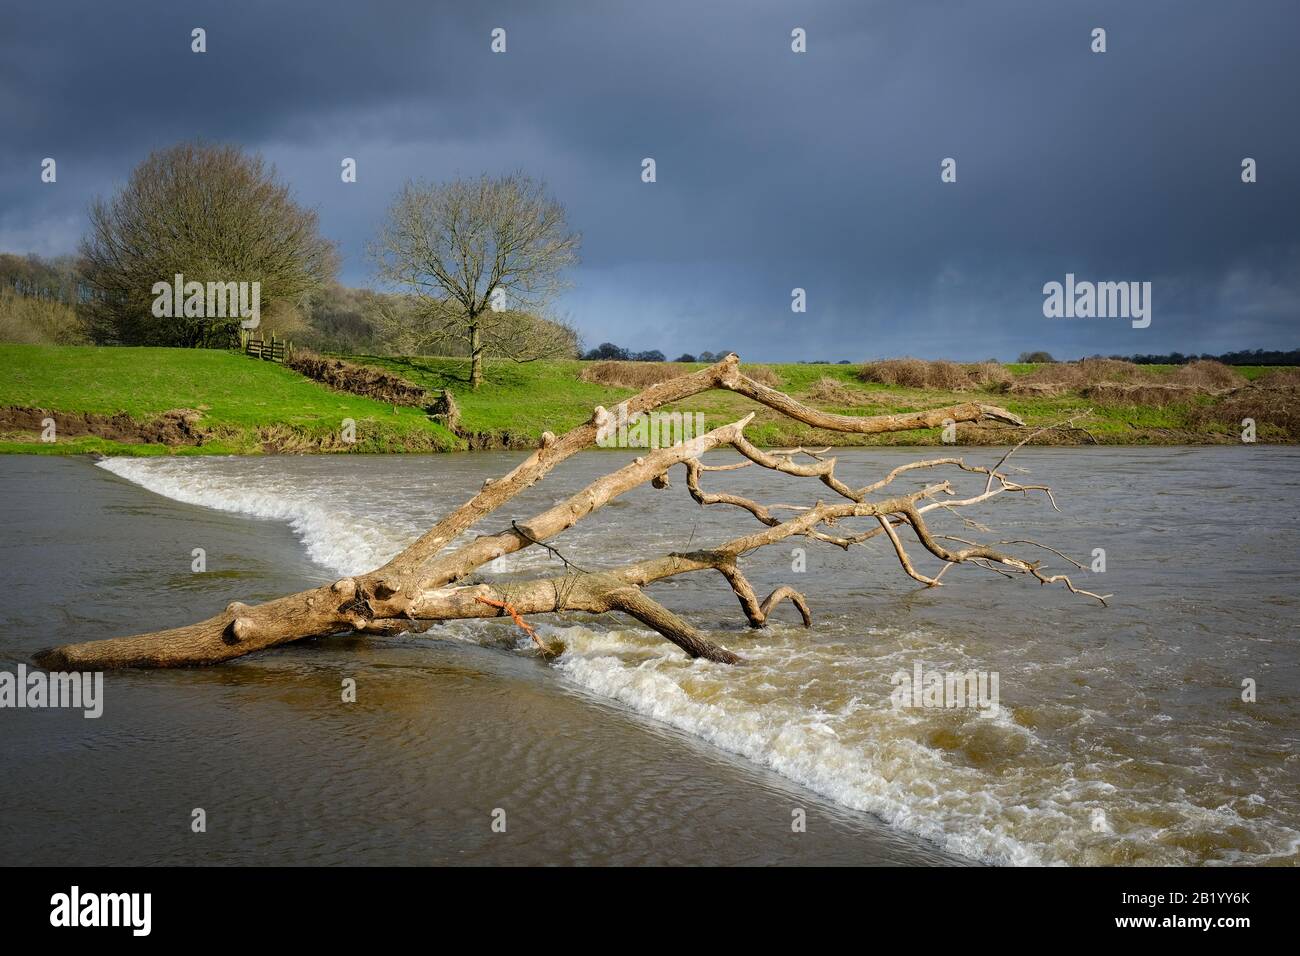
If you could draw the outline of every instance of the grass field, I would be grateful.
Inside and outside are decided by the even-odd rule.
[[[334,391],[273,363],[257,361],[233,352],[154,348],[113,348],[0,344],[0,405],[109,415],[123,411],[142,422],[176,407],[202,411],[202,425],[214,432],[214,440],[201,446],[177,448],[175,453],[257,453],[269,445],[294,450],[329,449],[338,444],[344,418],[355,421],[356,443],[342,447],[359,452],[397,451],[406,449],[447,450],[458,447],[457,438],[418,409],[391,406]],[[0,435],[0,451],[46,453],[167,454],[166,446],[119,443],[92,436],[62,438],[51,444],[20,435]]]
[[[1100,444],[1170,444],[1237,441],[1237,428],[1192,421],[1190,411],[1209,399],[1199,397],[1179,406],[1101,405],[1081,396],[1029,397],[992,392],[913,389],[865,383],[857,378],[857,365],[770,364],[765,366],[779,379],[781,390],[823,410],[850,415],[888,414],[974,401],[1006,407],[1034,427],[1059,422],[1089,410],[1093,413],[1081,423]],[[349,360],[381,367],[432,390],[450,387],[462,409],[461,430],[472,433],[506,435],[534,443],[545,429],[557,434],[586,420],[597,403],[610,408],[638,390],[582,382],[579,377],[586,363],[573,360],[519,364],[495,360],[487,363],[485,384],[477,393],[467,390],[468,367],[464,360],[447,358],[348,356]],[[939,444],[937,429],[863,436],[824,432],[802,425],[734,393],[717,391],[699,395],[666,411],[703,412],[708,428],[733,421],[754,410],[756,418],[746,430],[752,441],[769,447],[805,444]],[[853,401],[838,405],[808,397],[825,378],[838,383]],[[1284,440],[1284,434],[1265,423],[1260,425],[1259,441]],[[1005,433],[991,429],[978,435],[978,441],[1005,441]],[[1036,366],[1014,363],[1006,367],[1016,376],[1028,375]],[[1237,369],[1251,381],[1270,369],[1245,367]],[[1148,366],[1158,377],[1172,374],[1174,366]],[[705,367],[682,364],[683,371]],[[1078,432],[1072,440],[1090,440]]]
[[[221,351],[70,346],[0,345],[0,405],[103,415],[125,413],[142,423],[177,407],[198,410],[210,437],[197,447],[124,442],[88,435],[43,443],[35,433],[0,429],[0,451],[41,453],[180,454],[341,451],[366,452],[451,450],[472,445],[533,446],[547,430],[558,434],[587,420],[597,404],[611,408],[638,390],[581,381],[584,363],[575,360],[526,363],[488,361],[484,386],[476,393],[467,389],[467,362],[451,358],[346,356],[351,361],[381,367],[431,391],[450,387],[462,411],[460,437],[430,420],[421,409],[394,406],[334,391],[280,366]],[[974,401],[1003,406],[1038,427],[1093,410],[1084,423],[1090,436],[1076,433],[1063,440],[1123,444],[1163,444],[1237,441],[1236,425],[1215,423],[1193,413],[1214,399],[1204,395],[1166,406],[1101,405],[1074,394],[1036,398],[993,391],[948,391],[869,384],[858,380],[855,365],[765,365],[785,392],[825,410],[856,416],[893,413]],[[819,432],[727,391],[699,395],[668,411],[702,412],[708,428],[757,412],[747,434],[758,444],[772,446],[839,444],[939,444],[938,429],[864,436]],[[958,437],[961,444],[1008,442],[1012,434],[1004,429],[963,427]],[[1290,440],[1288,431],[1260,422],[1259,441]],[[339,438],[344,418],[356,421],[356,442],[348,445]],[[1014,376],[1030,375],[1035,366],[1008,365]],[[1255,379],[1268,369],[1240,368],[1247,379]],[[1160,376],[1172,368],[1151,367]],[[681,365],[683,371],[704,366]]]

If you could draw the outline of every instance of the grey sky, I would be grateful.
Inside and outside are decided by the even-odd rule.
[[[234,142],[267,155],[341,248],[348,285],[372,281],[364,249],[401,182],[521,169],[548,182],[585,238],[573,289],[558,305],[587,339],[670,353],[731,348],[750,360],[851,359],[904,354],[974,360],[1043,347],[1059,355],[1297,347],[1300,315],[1300,125],[1300,4],[1293,2],[752,2],[319,3],[4,0],[0,52],[0,251],[52,254],[74,250],[90,198],[119,186],[149,150],[191,137]],[[1082,279],[1152,281],[1153,323],[1143,330],[1121,320],[1044,319],[1042,285],[1070,271]],[[1242,184],[1239,165],[1247,155],[1259,161],[1259,182]],[[491,28],[507,29],[508,53],[489,52]],[[208,53],[190,53],[190,29],[207,29]],[[358,159],[358,183],[340,182],[342,157]],[[40,160],[58,160],[58,183],[40,183]],[[790,312],[790,289],[807,289],[808,313]],[[658,183],[640,182],[642,157],[657,159]],[[790,30],[808,30],[808,53],[791,53]],[[958,182],[940,183],[942,158],[957,159]],[[1107,29],[1107,53],[1089,51],[1091,29]]]

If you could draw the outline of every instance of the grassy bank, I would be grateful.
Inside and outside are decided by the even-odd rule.
[[[96,451],[107,454],[207,454],[351,450],[362,452],[452,449],[460,445],[455,436],[417,409],[395,407],[331,390],[270,362],[260,362],[232,352],[154,348],[99,348],[88,346],[0,345],[0,405],[104,416],[123,413],[144,424],[174,408],[200,411],[199,426],[211,436],[201,444],[176,447],[93,435],[58,435],[55,443],[40,442],[38,434],[0,427],[0,451],[63,454]],[[343,420],[355,421],[355,444],[342,441]]]
[[[847,415],[890,414],[974,401],[1006,407],[1034,427],[1055,423],[1092,410],[1082,423],[1088,431],[1057,436],[1059,441],[1111,444],[1187,444],[1237,442],[1241,433],[1238,415],[1213,415],[1220,398],[1200,394],[1162,407],[1144,403],[1103,404],[1076,393],[1029,397],[995,389],[952,390],[890,386],[859,380],[857,365],[772,364],[760,366],[774,376],[769,383],[816,408]],[[544,429],[557,433],[586,421],[597,403],[611,408],[640,389],[581,381],[581,374],[593,363],[568,361],[530,363],[488,362],[485,385],[477,392],[468,391],[466,362],[447,358],[350,356],[351,361],[379,366],[431,390],[451,388],[461,408],[461,432],[487,437],[496,436],[508,444],[535,444]],[[935,445],[941,440],[937,429],[870,435],[853,435],[810,428],[731,392],[704,393],[666,411],[703,412],[708,428],[735,420],[752,411],[757,414],[746,432],[756,443],[768,446],[819,445]],[[960,443],[996,444],[1007,441],[1008,431],[998,427],[960,426]],[[1266,413],[1258,416],[1258,441],[1295,441],[1291,426],[1270,422]],[[1013,364],[1004,366],[1014,378],[1030,377],[1040,366]],[[1248,383],[1269,372],[1267,368],[1243,367],[1237,369]],[[1171,366],[1147,366],[1156,380],[1172,376],[1176,369]],[[684,371],[702,368],[703,364],[674,366]]]
[[[475,393],[466,388],[467,364],[459,359],[347,356],[350,361],[380,367],[431,391],[450,388],[461,410],[460,436],[430,420],[423,410],[391,405],[339,392],[279,366],[231,353],[207,350],[0,345],[0,408],[39,409],[71,416],[54,443],[42,443],[32,422],[0,424],[0,451],[45,453],[166,454],[430,451],[469,447],[534,447],[543,431],[561,432],[587,420],[596,404],[612,408],[639,388],[582,380],[591,363],[555,361],[522,364],[489,360],[483,387]],[[1242,408],[1253,414],[1252,397],[1195,394],[1168,404],[1098,402],[1070,390],[1058,395],[1016,395],[1004,386],[956,391],[862,382],[856,366],[775,364],[754,372],[809,405],[850,416],[894,413],[973,401],[1004,406],[1037,427],[1093,410],[1080,431],[1055,440],[1112,444],[1166,444],[1238,442]],[[819,432],[727,391],[699,395],[668,411],[703,414],[707,428],[757,412],[747,434],[765,446],[841,444],[939,444],[938,429],[867,436]],[[146,424],[175,409],[192,409],[202,437],[163,444],[130,434],[131,429],[98,421],[74,434],[84,419],[115,416]],[[1268,392],[1272,404],[1256,413],[1259,441],[1295,441],[1294,413],[1278,414],[1294,396],[1292,392]],[[999,444],[1014,440],[1005,428],[962,425],[957,436],[960,444]],[[1015,381],[1035,375],[1036,366],[1006,365]],[[345,418],[356,422],[356,443],[344,442],[341,433]],[[1267,369],[1240,368],[1246,380],[1258,379]],[[1171,367],[1148,367],[1156,378],[1175,374]],[[680,365],[682,372],[704,366]]]

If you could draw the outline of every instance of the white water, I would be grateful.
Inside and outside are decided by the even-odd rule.
[[[1215,766],[1209,756],[1234,749],[1227,735],[1258,731],[1238,715],[1196,711],[1181,735],[1163,706],[1145,707],[1114,658],[1123,649],[1057,640],[1047,624],[1039,644],[1007,650],[1005,633],[978,638],[966,628],[892,622],[863,628],[859,611],[821,616],[812,632],[781,623],[754,637],[733,633],[722,638],[747,658],[741,669],[689,660],[653,633],[601,619],[598,625],[547,625],[543,632],[566,647],[553,666],[571,684],[764,766],[851,809],[866,811],[948,850],[976,859],[1013,864],[1257,862],[1280,858],[1294,863],[1300,838],[1293,816],[1267,812],[1296,776],[1296,756],[1281,753],[1277,765]],[[425,474],[394,467],[378,483],[367,472],[320,463],[303,469],[276,459],[175,459],[108,459],[102,467],[147,489],[182,502],[288,522],[313,560],[336,574],[357,574],[382,564],[429,525],[435,515],[464,497],[464,487],[440,487]],[[922,658],[929,667],[946,670],[991,669],[1014,673],[1025,689],[991,720],[970,711],[898,711],[890,707],[888,676]],[[533,548],[484,570],[507,573],[545,566],[547,555]],[[1182,647],[1172,646],[1172,658],[1149,665],[1173,686],[1186,681],[1177,665]],[[683,533],[668,519],[646,532],[670,545]],[[578,546],[595,536],[581,526],[565,538]],[[1164,645],[1147,644],[1139,652],[1157,658]],[[1025,599],[1051,601],[1034,589]]]
[[[852,651],[821,644],[811,650],[799,650],[800,639],[783,627],[779,639],[744,645],[746,666],[739,669],[683,657],[666,649],[658,635],[638,630],[597,631],[571,626],[555,633],[567,646],[556,665],[568,678],[587,689],[749,759],[850,808],[869,812],[896,826],[929,839],[949,851],[977,859],[1020,864],[1044,863],[1040,850],[1023,842],[1014,832],[1014,821],[1004,813],[1003,801],[1015,795],[987,792],[981,774],[957,769],[898,725],[918,720],[879,701],[880,675],[874,667],[865,675],[842,667],[833,706],[788,693],[792,686],[807,688],[825,679],[827,655],[839,652],[852,661]],[[991,722],[997,726],[969,729],[1024,738],[1025,746],[1033,746],[1032,734],[1001,717]]]
[[[429,527],[442,504],[433,505],[423,519],[412,505],[421,497],[437,492],[437,481],[426,479],[407,485],[391,481],[378,486],[358,475],[322,472],[311,476],[285,470],[276,458],[111,458],[98,461],[99,466],[148,490],[180,502],[260,518],[285,522],[302,542],[308,558],[336,575],[360,575],[386,563]],[[540,564],[540,555],[525,552],[503,557],[488,567],[495,572],[508,572]]]
[[[365,491],[356,483],[330,476],[314,483],[276,469],[273,459],[184,459],[113,458],[100,461],[99,466],[151,491],[180,502],[287,523],[302,542],[312,561],[341,575],[361,574],[383,564],[404,547],[403,532],[413,539],[419,530],[399,520],[394,538],[393,515],[368,514],[364,507],[358,507],[357,496]]]

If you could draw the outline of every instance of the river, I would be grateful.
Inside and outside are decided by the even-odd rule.
[[[1102,548],[1106,572],[1073,571],[1083,588],[1113,594],[1111,606],[970,566],[950,568],[940,589],[922,589],[904,575],[883,539],[847,550],[799,540],[746,557],[743,564],[760,595],[785,582],[807,594],[815,625],[806,631],[788,604],[765,631],[751,632],[721,577],[691,573],[652,587],[651,594],[747,659],[741,668],[688,660],[671,644],[618,616],[542,618],[541,635],[565,650],[548,663],[508,621],[449,622],[419,636],[313,639],[210,669],[106,674],[103,717],[58,710],[0,710],[0,863],[474,863],[1285,864],[1300,862],[1300,643],[1297,578],[1300,567],[1300,452],[1290,448],[1024,448],[1012,462],[1055,488],[1062,514],[1040,497],[1004,497],[973,513],[991,532],[947,526],[951,535],[1035,539],[1092,564]],[[521,455],[507,452],[428,456],[111,459],[0,457],[4,601],[0,668],[13,670],[41,647],[173,625],[376,566]],[[576,565],[592,568],[727,539],[758,527],[746,512],[691,502],[678,469],[671,489],[635,489],[555,541]],[[996,675],[997,708],[894,707],[892,675],[923,671]],[[474,530],[488,532],[531,515],[628,459],[627,452],[580,454]],[[815,502],[821,485],[751,468],[703,476],[707,486],[775,502]],[[841,450],[838,475],[859,486],[928,451],[912,449]],[[503,581],[563,570],[536,547],[499,561],[483,577]],[[968,461],[996,461],[993,449],[973,449]],[[194,548],[204,548],[206,572],[192,572]],[[356,702],[341,700],[346,679],[356,681]],[[939,564],[912,548],[924,572]]]

